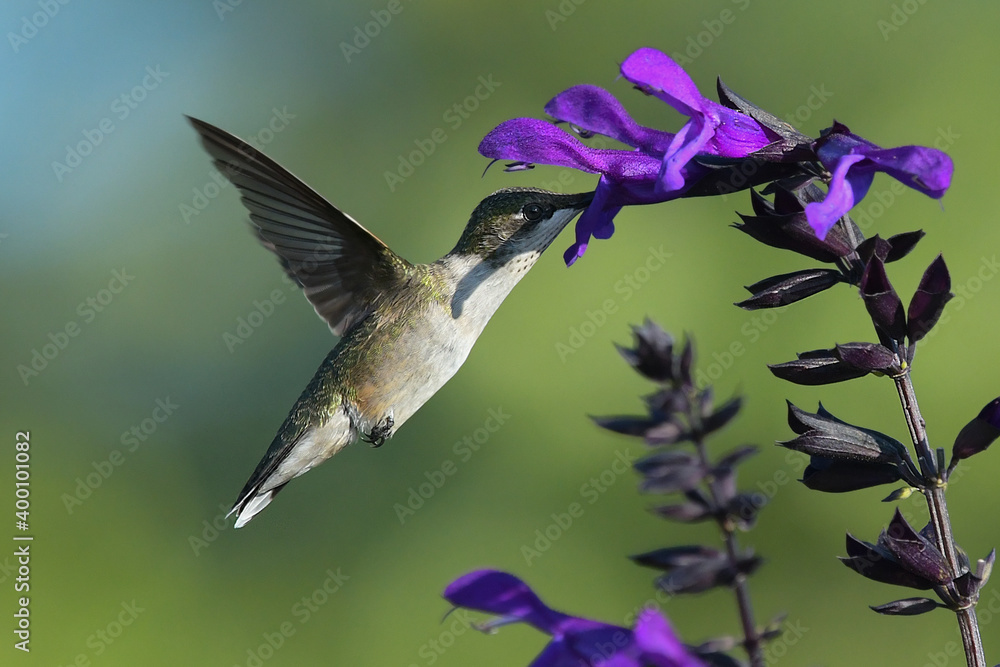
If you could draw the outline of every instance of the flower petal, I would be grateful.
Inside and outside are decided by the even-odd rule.
[[[729,109],[707,99],[705,113],[711,117],[716,128],[714,135],[709,143],[708,153],[725,157],[745,157],[780,139],[778,135],[761,126],[756,120],[742,113]]]
[[[642,48],[631,54],[621,66],[621,74],[631,82],[662,100],[690,119],[671,141],[664,156],[658,192],[680,191],[686,184],[680,172],[698,153],[729,157],[744,157],[778,139],[778,135],[770,136],[759,123],[749,116],[727,108],[702,96],[694,83],[684,70],[668,56],[654,49]]]
[[[656,611],[647,609],[641,613],[636,623],[635,632],[635,641],[641,652],[642,657],[647,663],[660,667],[700,667],[702,663],[690,655],[673,631],[666,619]]]
[[[866,153],[866,157],[877,165],[877,169],[892,176],[904,184],[933,198],[938,199],[944,195],[950,185],[954,167],[952,160],[948,155],[936,149],[918,146],[905,146],[891,149],[881,149]]]
[[[824,240],[830,228],[867,194],[874,177],[874,172],[870,170],[852,171],[852,167],[865,159],[863,155],[846,155],[839,159],[835,168],[826,198],[821,202],[813,202],[806,205],[805,210],[808,222],[815,231],[818,238]]]
[[[853,133],[841,123],[835,123],[814,145],[814,149],[821,162],[833,175],[829,193],[822,205],[807,204],[807,215],[818,236],[823,239],[826,230],[841,216],[862,199],[869,190],[875,171],[885,172],[904,184],[933,198],[941,198],[950,185],[953,169],[951,157],[939,150],[927,147],[911,146],[885,149]]]
[[[552,117],[572,124],[584,130],[601,134],[649,153],[663,154],[673,138],[672,133],[657,130],[640,125],[634,121],[618,100],[609,92],[597,86],[591,85],[578,85],[560,93],[546,104],[545,112]]]
[[[681,129],[674,138],[665,154],[658,184],[660,191],[665,192],[679,191],[684,187],[685,181],[682,170],[695,155],[699,154],[714,134],[715,126],[707,122],[702,114],[696,113]]]
[[[636,151],[612,149],[597,149],[588,147],[574,137],[545,121],[528,118],[517,118],[503,122],[483,138],[478,151],[486,157],[569,167],[591,173],[604,174],[615,181],[628,182],[651,182],[659,168],[660,162],[658,158]],[[650,203],[645,201],[630,201],[625,203]]]
[[[628,659],[620,649],[632,645],[632,632],[623,628],[575,618],[571,620],[591,624],[576,630],[571,629],[564,634],[553,638],[539,655],[530,663],[529,667],[579,667],[583,665],[598,667],[608,667],[612,665],[624,665],[630,667],[644,667],[636,662],[619,662],[618,656]]]
[[[443,596],[454,605],[524,621],[549,634],[556,632],[560,624],[570,617],[547,607],[530,588],[527,584],[516,577],[507,573],[493,570],[477,570],[464,575],[450,584],[444,591]]]
[[[614,187],[605,176],[602,176],[595,191],[594,200],[577,221],[575,229],[576,241],[564,252],[564,260],[568,267],[584,254],[592,236],[605,239],[609,238],[614,230],[612,219],[621,210],[622,206],[613,204],[609,201]]]
[[[654,95],[668,104],[679,112],[690,117],[701,111],[705,99],[700,93],[696,85],[683,68],[667,55],[653,48],[645,47],[634,51],[621,65],[621,72],[624,77],[644,91]]]
[[[549,164],[574,168],[591,173],[601,173],[607,165],[602,161],[593,159],[601,153],[584,145],[580,141],[546,121],[529,118],[515,118],[502,123],[487,134],[479,145],[479,152],[486,157],[535,163]]]

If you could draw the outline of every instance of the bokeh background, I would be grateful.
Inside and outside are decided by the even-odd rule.
[[[744,415],[713,442],[717,449],[758,442],[763,452],[744,469],[742,483],[771,497],[756,529],[742,539],[768,559],[750,584],[761,620],[786,611],[790,630],[769,654],[773,664],[958,664],[956,621],[945,612],[908,619],[879,617],[865,608],[910,594],[861,579],[838,564],[846,531],[871,540],[891,516],[884,488],[845,496],[816,495],[796,482],[804,462],[771,443],[788,437],[784,399],[813,410],[820,398],[835,415],[906,439],[892,385],[874,378],[820,389],[779,383],[764,367],[804,350],[872,337],[862,304],[850,289],[834,289],[783,313],[748,313],[732,306],[757,279],[810,266],[806,260],[757,245],[727,225],[750,206],[747,194],[626,210],[613,240],[598,243],[570,270],[559,259],[568,234],[508,298],[459,374],[381,450],[357,445],[293,484],[244,530],[221,518],[334,340],[251,234],[233,188],[214,185],[208,159],[182,115],[192,114],[249,138],[412,261],[431,261],[451,248],[476,202],[495,189],[524,183],[580,191],[594,188],[594,177],[555,168],[507,175],[475,152],[479,139],[504,118],[541,115],[549,97],[577,82],[606,86],[645,124],[676,130],[684,119],[616,78],[618,61],[643,44],[686,57],[685,66],[706,95],[720,73],[733,89],[813,135],[836,119],[881,145],[926,144],[947,148],[958,168],[943,206],[880,176],[860,210],[882,236],[923,227],[929,236],[890,273],[901,293],[911,293],[925,265],[943,251],[960,295],[918,356],[914,376],[933,444],[948,447],[961,426],[997,394],[998,252],[994,169],[1000,8],[994,3],[845,2],[838,5],[717,0],[698,3],[562,1],[485,3],[193,1],[158,3],[10,0],[0,9],[4,212],[0,219],[0,371],[0,506],[6,513],[0,575],[4,664],[377,665],[525,665],[546,640],[531,628],[509,627],[490,637],[470,630],[439,596],[446,583],[472,568],[497,567],[525,577],[553,607],[621,624],[653,596],[653,573],[625,557],[660,546],[716,539],[710,527],[679,527],[653,519],[632,475],[612,472],[616,457],[638,456],[642,446],[597,430],[586,415],[638,412],[650,387],[624,365],[611,343],[630,343],[630,326],[648,315],[671,331],[696,335],[700,364],[722,395],[746,394]],[[13,649],[14,437],[30,429],[32,485],[31,654]],[[957,538],[977,558],[1000,541],[996,456],[975,459],[948,492]],[[733,603],[725,591],[660,603],[684,637],[693,642],[738,629]],[[1000,587],[989,584],[981,617],[988,658],[1000,661]],[[573,502],[584,512],[533,558],[525,552]],[[399,163],[440,128],[446,138],[409,173]],[[226,337],[257,308],[270,312],[241,344],[227,344]],[[25,377],[18,369],[51,342],[44,369]],[[398,512],[422,486],[427,499],[412,514]],[[922,502],[906,500],[904,507],[922,524]],[[504,423],[485,438],[488,417],[501,413]],[[642,268],[657,252],[670,255],[651,272]],[[455,446],[467,437],[482,442],[476,451]],[[448,459],[458,471],[440,483]],[[389,186],[386,171],[406,176]]]

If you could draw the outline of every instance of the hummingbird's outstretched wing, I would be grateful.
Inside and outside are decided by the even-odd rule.
[[[370,291],[371,284],[391,285],[396,281],[404,281],[411,265],[393,252],[379,239],[288,171],[246,142],[204,121],[188,117],[219,170],[239,189],[261,243],[276,254],[287,274],[301,286],[306,297],[336,335],[342,335],[371,311],[375,294]]]

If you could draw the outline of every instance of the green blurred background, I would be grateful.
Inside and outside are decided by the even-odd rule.
[[[244,530],[220,519],[334,340],[251,234],[234,189],[214,187],[208,159],[182,115],[191,114],[266,144],[265,150],[412,261],[431,261],[452,247],[476,202],[496,188],[519,184],[591,190],[594,177],[554,168],[507,175],[475,153],[480,137],[509,116],[537,116],[550,96],[578,82],[607,86],[643,123],[676,130],[684,119],[616,78],[618,62],[639,45],[687,55],[686,70],[709,96],[720,73],[734,90],[814,135],[836,118],[880,145],[924,144],[945,147],[957,162],[954,183],[942,206],[879,175],[861,210],[883,236],[923,227],[929,236],[890,273],[901,293],[911,293],[923,268],[942,251],[963,294],[922,350],[913,374],[933,444],[947,447],[963,424],[997,393],[998,229],[991,199],[998,73],[997,3],[890,3],[632,2],[391,3],[344,3],[211,0],[159,3],[11,0],[0,11],[5,159],[0,244],[3,360],[0,495],[12,537],[15,431],[31,430],[32,488],[31,655],[13,649],[13,541],[0,550],[4,664],[526,665],[546,641],[531,628],[510,627],[491,637],[466,630],[439,595],[446,583],[470,569],[493,566],[521,575],[556,608],[620,624],[653,595],[653,572],[631,564],[625,556],[665,545],[716,540],[710,528],[677,526],[653,519],[632,475],[609,472],[617,456],[638,456],[640,445],[597,431],[586,415],[636,412],[650,387],[626,367],[611,344],[631,342],[629,326],[648,315],[674,333],[692,332],[720,395],[746,394],[746,411],[713,444],[718,449],[759,442],[763,453],[744,467],[742,483],[772,496],[757,529],[742,539],[768,559],[750,585],[761,620],[785,611],[792,629],[771,651],[772,662],[787,664],[958,664],[956,621],[944,612],[908,619],[878,617],[865,608],[910,594],[854,576],[838,562],[846,531],[871,540],[890,517],[884,488],[845,496],[813,494],[796,482],[803,461],[770,444],[788,437],[784,399],[813,410],[818,400],[842,418],[906,438],[892,385],[874,378],[823,388],[798,387],[777,381],[764,368],[799,351],[873,337],[857,294],[842,287],[783,313],[747,313],[730,305],[746,296],[740,285],[813,264],[758,245],[727,226],[750,205],[746,194],[625,210],[613,241],[599,242],[570,270],[559,260],[568,232],[504,304],[460,373],[381,450],[357,445],[296,482]],[[977,558],[1000,541],[996,456],[983,455],[948,493],[957,538]],[[693,643],[738,628],[730,595],[718,592],[662,605],[684,637]],[[439,127],[447,139],[392,190],[385,174]],[[981,618],[990,663],[1000,660],[1000,585],[990,584]],[[283,299],[246,341],[229,350],[223,337],[276,290]],[[575,501],[584,513],[535,559],[523,553]],[[458,468],[412,515],[397,515],[413,491],[435,479],[447,459]],[[35,377],[18,373],[52,338],[65,344]],[[459,116],[449,110],[475,93],[481,78],[494,82],[490,94]],[[94,143],[88,154],[67,165],[67,146]],[[491,409],[509,416],[483,440]],[[661,267],[643,271],[651,252],[670,253]],[[477,452],[455,447],[465,436],[483,441]],[[340,589],[326,597],[328,570],[339,576]],[[109,291],[115,270],[128,277],[123,290]],[[922,526],[922,502],[902,503]],[[80,327],[75,338],[58,336],[71,322]]]

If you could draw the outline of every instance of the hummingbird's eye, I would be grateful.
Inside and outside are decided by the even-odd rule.
[[[523,207],[522,212],[525,219],[530,222],[536,222],[541,220],[544,214],[544,210],[542,206],[531,202]]]

